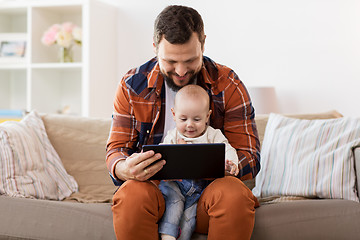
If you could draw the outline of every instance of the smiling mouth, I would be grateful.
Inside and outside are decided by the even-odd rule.
[[[188,74],[186,74],[183,76],[174,75],[175,78],[179,80],[186,80],[188,78]]]

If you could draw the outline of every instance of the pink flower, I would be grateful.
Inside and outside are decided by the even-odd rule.
[[[63,31],[67,32],[68,33],[72,33],[73,29],[75,26],[73,23],[69,22],[64,22],[66,23],[63,23],[61,27]]]
[[[49,46],[55,43],[56,42],[56,38],[57,32],[53,31],[50,31],[50,30],[46,32],[43,36],[41,40],[42,43],[48,46]]]
[[[53,24],[49,29],[49,31],[53,31],[56,32],[60,31],[61,27],[61,25],[59,24]]]
[[[55,42],[56,44],[56,39],[58,31],[62,28],[61,27],[59,24],[53,24],[43,35],[41,41],[43,44],[49,46],[54,44]]]

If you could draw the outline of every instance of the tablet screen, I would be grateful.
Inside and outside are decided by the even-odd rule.
[[[224,177],[225,169],[225,143],[210,143],[208,144],[172,144],[150,145],[143,145],[143,151],[153,150],[157,153],[161,153],[162,159],[166,159],[166,163],[162,169],[152,177],[150,179],[162,180],[163,179],[193,179],[216,178]]]

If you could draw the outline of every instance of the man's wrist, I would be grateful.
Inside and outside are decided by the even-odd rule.
[[[121,171],[122,166],[125,160],[124,158],[118,160],[114,163],[113,174],[114,178],[115,178],[121,181],[126,181],[126,179],[122,176]]]

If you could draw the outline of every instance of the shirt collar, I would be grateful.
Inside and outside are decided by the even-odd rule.
[[[148,88],[156,88],[156,92],[158,96],[159,95],[161,94],[161,90],[164,80],[163,76],[160,71],[159,62],[156,62],[156,64],[149,74],[148,77]]]
[[[202,76],[203,76],[204,83],[211,85],[213,82],[210,76],[208,71],[207,70],[205,66],[205,62],[204,64],[205,59],[204,58],[202,65],[202,67],[200,71]]]

